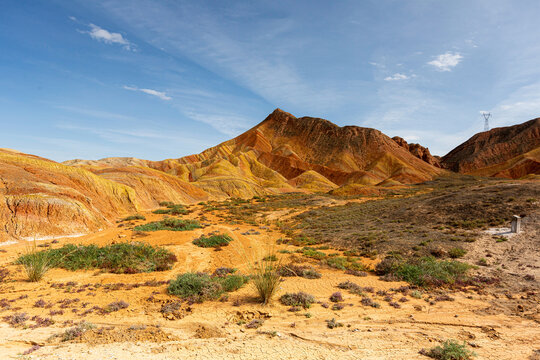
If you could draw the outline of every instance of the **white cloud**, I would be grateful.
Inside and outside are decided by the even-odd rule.
[[[384,64],[375,62],[369,62],[369,64],[375,67],[380,69],[384,69],[386,66]]]
[[[90,24],[90,30],[83,33],[91,35],[89,36],[98,41],[101,41],[108,44],[118,44],[123,45],[126,50],[133,50],[133,45],[125,38],[124,38],[122,34],[118,33],[110,32],[94,24]]]
[[[440,71],[451,71],[453,67],[457,66],[463,58],[462,54],[457,53],[447,52],[444,54],[438,55],[435,60],[428,62],[428,64],[434,66]]]
[[[394,75],[384,78],[385,81],[392,81],[405,80],[410,79],[410,77],[404,74],[399,73],[395,73]]]
[[[124,89],[132,91],[138,91],[151,95],[155,96],[163,100],[170,100],[173,99],[164,92],[162,92],[152,89],[141,88],[130,86],[123,86]]]

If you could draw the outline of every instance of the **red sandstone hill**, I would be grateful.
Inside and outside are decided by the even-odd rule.
[[[403,138],[396,136],[392,138],[397,144],[401,146],[415,156],[420,159],[430,164],[439,168],[441,167],[440,160],[440,156],[432,156],[428,148],[424,147],[419,144],[415,143],[408,144]]]
[[[486,132],[478,133],[443,157],[440,161],[444,168],[457,172],[475,175],[511,178],[519,178],[533,174],[540,174],[540,117],[518,125],[496,128]]]
[[[150,168],[174,177],[183,182],[183,187],[195,186],[202,191],[198,198],[206,195],[212,198],[241,197],[297,191],[327,191],[350,184],[373,185],[394,185],[415,183],[430,179],[442,171],[424,160],[413,151],[403,147],[378,130],[353,126],[340,127],[324,119],[308,117],[297,118],[277,108],[261,123],[237,137],[195,155],[161,161],[148,161],[131,158],[111,158],[94,161],[73,160],[64,164],[83,166],[90,171],[126,185],[133,186],[129,171],[140,173],[142,167]],[[157,196],[146,196],[145,204],[157,203]],[[135,189],[138,194],[143,189]],[[154,177],[154,181],[163,181]]]

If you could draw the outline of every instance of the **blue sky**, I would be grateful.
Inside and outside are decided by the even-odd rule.
[[[442,155],[484,128],[479,111],[492,111],[491,127],[515,124],[540,116],[540,1],[432,1],[428,0],[408,1],[149,1],[25,1],[3,0],[0,15],[0,145],[60,161],[75,158],[94,159],[111,156],[129,156],[157,160],[193,154],[228,139],[258,124],[277,106],[297,116],[323,117],[337,124],[375,127],[390,136],[397,135],[429,147],[434,154]]]

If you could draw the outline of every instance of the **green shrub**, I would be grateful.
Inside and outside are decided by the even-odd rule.
[[[324,253],[311,248],[304,248],[302,252],[303,255],[307,257],[315,259],[320,260],[326,257],[326,254]]]
[[[439,360],[470,360],[477,355],[473,352],[468,350],[465,343],[460,344],[460,343],[454,340],[447,340],[441,346],[437,346],[429,350],[422,349],[420,353],[431,358]]]
[[[161,230],[178,231],[185,231],[192,230],[197,228],[201,228],[200,224],[197,220],[169,218],[166,218],[162,220],[141,225],[135,226],[133,230],[136,231],[157,231]]]
[[[327,265],[333,268],[338,268],[336,269],[345,270],[347,267],[347,263],[348,265],[347,259],[343,257],[334,257],[326,259],[326,263]]]
[[[449,250],[448,253],[451,258],[458,258],[463,257],[466,253],[467,252],[466,250],[462,248],[457,247]]]
[[[207,300],[217,300],[223,293],[235,291],[248,282],[249,278],[241,275],[214,276],[204,273],[185,273],[180,275],[168,285],[168,293],[193,301],[200,302]]]
[[[113,273],[136,273],[169,270],[177,259],[175,255],[169,251],[165,249],[140,243],[120,243],[100,247],[93,245],[79,245],[67,244],[60,248],[31,253],[22,256],[16,261],[26,267],[30,264],[35,263],[37,258],[46,263],[51,267],[57,267],[69,270],[90,269],[100,268]]]
[[[180,215],[184,215],[189,213],[189,212],[183,205],[177,204],[168,205],[166,209],[158,209],[153,211],[154,214],[159,214]]]
[[[217,247],[226,246],[233,240],[229,235],[223,234],[217,234],[219,235],[204,236],[204,235],[199,238],[195,239],[192,243],[197,246],[205,248],[212,247],[216,248]]]
[[[450,285],[459,282],[466,282],[468,279],[466,275],[471,266],[467,264],[457,261],[448,261],[438,260],[433,257],[425,257],[413,262],[405,262],[398,265],[394,273],[398,278],[418,286],[433,286]]]
[[[136,215],[133,215],[126,217],[119,221],[123,222],[125,221],[142,220],[146,220],[146,217],[142,215],[138,214],[134,214]]]

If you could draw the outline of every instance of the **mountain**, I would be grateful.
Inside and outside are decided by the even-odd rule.
[[[148,161],[130,158],[111,158],[94,161],[75,160],[64,163],[75,166],[81,166],[95,173],[129,186],[130,175],[119,177],[119,172],[129,173],[144,168],[150,168],[173,176],[202,190],[212,198],[221,199],[228,197],[251,197],[255,195],[272,194],[295,191],[327,191],[352,183],[372,186],[393,184],[394,185],[416,183],[430,179],[439,174],[441,170],[420,158],[378,130],[353,126],[340,127],[324,119],[308,117],[297,118],[277,108],[261,123],[235,138],[208,149],[199,154],[161,161]]]
[[[540,117],[521,124],[505,127],[495,128],[489,131],[478,133],[443,157],[441,163],[443,167],[452,171],[473,175],[512,178],[516,179],[531,175],[540,175]]]

